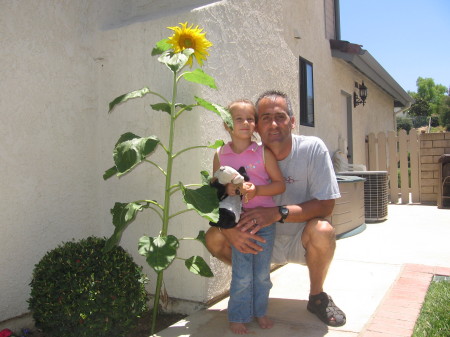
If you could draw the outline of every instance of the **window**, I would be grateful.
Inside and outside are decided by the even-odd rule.
[[[304,59],[300,58],[300,124],[306,126],[314,127],[314,99],[313,76],[313,65],[308,61]]]

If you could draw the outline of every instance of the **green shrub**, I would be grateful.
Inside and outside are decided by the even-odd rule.
[[[29,300],[29,308],[32,312],[37,327],[43,330],[47,336],[56,337],[82,337],[123,336],[136,325],[138,317],[147,309],[147,294],[145,290],[145,284],[146,278],[142,272],[142,268],[136,265],[129,254],[120,247],[116,246],[106,254],[103,250],[106,240],[94,237],[90,237],[76,242],[72,241],[64,243],[46,254],[35,267],[31,284],[31,296]]]
[[[397,117],[397,131],[401,129],[405,129],[408,134],[411,129],[413,125],[413,124],[410,118],[402,117]]]

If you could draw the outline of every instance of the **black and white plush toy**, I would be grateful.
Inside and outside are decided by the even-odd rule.
[[[231,228],[237,225],[239,221],[242,208],[242,196],[237,188],[236,195],[232,196],[226,194],[226,185],[230,183],[241,186],[241,188],[244,181],[250,181],[243,166],[237,170],[228,166],[221,166],[214,174],[214,179],[211,185],[217,189],[217,195],[219,199],[219,219],[217,223],[212,222],[208,223],[212,226],[215,226],[223,228]]]

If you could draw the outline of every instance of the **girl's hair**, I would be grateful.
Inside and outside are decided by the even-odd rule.
[[[233,101],[227,106],[227,110],[231,113],[232,113],[233,106],[239,103],[242,103],[250,105],[254,113],[255,118],[255,122],[257,122],[257,117],[256,108],[254,104],[251,100],[245,99],[239,99],[234,101]]]

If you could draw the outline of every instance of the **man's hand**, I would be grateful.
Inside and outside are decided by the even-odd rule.
[[[265,243],[265,239],[257,235],[247,232],[243,232],[235,227],[228,229],[221,229],[222,234],[224,235],[231,245],[235,247],[236,249],[242,253],[258,254],[264,249],[252,240],[260,242]]]
[[[281,217],[278,210],[278,207],[260,207],[256,208],[250,209],[245,209],[243,213],[241,214],[239,223],[235,227],[244,232],[249,232],[250,234],[254,234],[258,232],[262,228],[266,227],[279,220]]]

